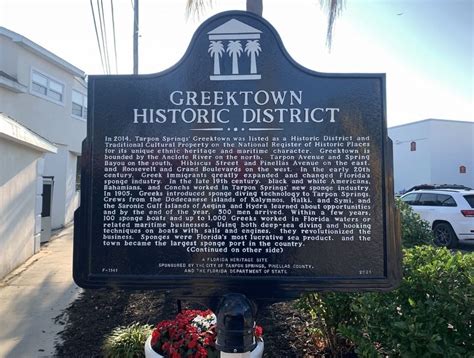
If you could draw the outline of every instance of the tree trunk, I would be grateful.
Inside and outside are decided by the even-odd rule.
[[[263,0],[247,0],[246,3],[246,5],[247,11],[252,12],[260,16],[262,16],[263,10]]]

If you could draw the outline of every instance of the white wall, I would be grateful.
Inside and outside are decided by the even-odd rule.
[[[77,155],[71,152],[68,152],[68,157],[66,179],[66,187],[65,210],[65,223],[72,221],[74,217],[74,212],[77,207],[79,203],[78,199],[80,194],[76,190],[76,177],[77,159]]]
[[[79,195],[76,191],[76,171],[77,155],[69,151],[66,146],[56,145],[58,149],[57,154],[46,154],[45,159],[45,166],[44,175],[49,176],[54,176],[53,195],[51,213],[51,224],[53,229],[59,228],[73,220],[74,211],[78,205],[78,199]]]
[[[37,159],[37,168],[36,191],[36,197],[35,220],[34,240],[35,242],[34,251],[37,252],[40,250],[41,239],[42,223],[41,219],[43,198],[42,196],[43,192],[43,185],[44,163],[45,162],[44,157]]]
[[[88,94],[84,84],[80,78],[76,77],[80,71],[67,70],[68,66],[62,66],[46,55],[39,56],[37,52],[33,51],[27,46],[14,42],[6,35],[0,34],[0,70],[4,72],[9,76],[17,79],[18,83],[26,87],[26,93],[17,93],[6,88],[0,87],[0,112],[4,113],[61,148],[57,154],[48,154],[45,159],[44,176],[54,176],[52,212],[52,228],[58,228],[72,220],[74,208],[76,207],[77,197],[75,189],[75,160],[77,153],[81,153],[81,146],[86,134],[86,121],[72,115],[72,89]],[[39,97],[31,91],[31,74],[32,68],[65,85],[63,104],[58,104],[44,98]]]
[[[65,211],[66,189],[66,183],[65,168],[67,168],[67,160],[68,152],[65,146],[56,145],[58,149],[57,154],[45,154],[45,161],[44,176],[53,176],[54,178],[51,212],[51,225],[53,229],[62,227],[65,223]]]
[[[474,123],[468,122],[441,120],[434,119],[421,121],[394,127],[388,129],[388,133],[393,142],[394,156],[394,177],[395,193],[399,193],[415,185],[424,184],[459,184],[474,187]],[[414,140],[417,146],[416,151],[410,151],[410,144]],[[467,169],[466,174],[461,174],[458,169],[463,164]]]
[[[431,124],[431,138],[430,142],[432,159],[431,174],[433,183],[440,184],[459,184],[474,187],[474,123],[470,125],[463,122],[458,122],[446,123],[446,121],[433,121]],[[467,169],[465,174],[460,173],[459,168],[462,164]]]
[[[1,155],[0,168],[0,249],[1,256],[0,265],[0,279],[8,273],[29,258],[35,251],[35,219],[37,208],[37,162],[42,153],[0,137],[0,151]]]
[[[81,143],[86,134],[86,121],[72,117],[72,88],[87,95],[87,91],[77,78],[55,64],[31,52],[0,35],[0,49],[1,57],[0,64],[5,66],[0,69],[9,75],[15,77],[17,81],[28,88],[27,93],[19,94],[0,87],[0,111],[8,115],[51,142],[68,145],[70,150],[79,153],[81,152]],[[64,103],[61,105],[35,95],[30,91],[32,68],[37,70],[64,84]]]
[[[388,133],[393,142],[394,170],[394,181],[395,193],[406,190],[415,185],[431,183],[431,166],[429,136],[429,126],[426,122],[414,128],[407,128],[403,126],[395,128],[389,128]],[[411,151],[410,143],[416,141],[416,151]]]

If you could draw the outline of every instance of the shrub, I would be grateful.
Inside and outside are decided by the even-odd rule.
[[[149,325],[140,325],[139,323],[135,323],[128,326],[115,328],[106,338],[102,348],[104,357],[109,358],[139,358],[144,357],[144,348],[145,342],[148,337],[151,334],[153,327]]]
[[[433,244],[433,236],[431,228],[427,222],[421,219],[419,215],[413,211],[410,206],[397,198],[396,205],[400,212],[401,222],[401,234],[402,246],[405,248],[410,248],[419,245]]]
[[[351,339],[357,345],[360,356],[374,356],[378,354],[387,354],[392,357],[466,357],[474,351],[472,340],[472,322],[474,286],[473,270],[474,264],[474,254],[452,253],[446,249],[427,246],[420,246],[404,250],[404,279],[398,289],[388,293],[370,293],[358,296],[354,301],[351,308],[362,319],[356,324],[348,324],[340,326],[340,331]]]
[[[346,328],[344,333],[349,334],[348,327],[355,327],[360,320],[366,319],[366,317],[360,317],[359,312],[355,312],[352,307],[353,302],[361,295],[354,293],[328,292],[322,293],[312,293],[304,295],[298,302],[297,306],[310,314],[313,320],[310,330],[315,334],[317,341],[323,341],[327,348],[334,354],[339,354],[347,348],[348,343],[341,338],[341,332],[337,327]],[[410,206],[398,199],[396,205],[400,211],[401,227],[402,245],[407,248],[419,245],[431,244],[433,240],[431,229],[426,221],[421,220],[420,216],[414,212]],[[365,348],[361,345],[365,342],[359,340],[359,350],[365,354],[364,356],[376,353],[371,343]]]
[[[326,348],[332,356],[339,356],[348,349],[349,342],[342,337],[337,330],[338,324],[349,325],[353,324],[358,320],[351,308],[352,303],[357,294],[353,293],[329,292],[323,293],[309,293],[302,296],[297,302],[297,307],[309,313],[312,319],[309,329],[315,335],[315,341],[320,342],[319,345]]]

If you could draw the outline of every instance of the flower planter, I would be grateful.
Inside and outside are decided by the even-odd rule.
[[[148,358],[164,358],[164,357],[153,350],[151,346],[151,336],[149,336],[145,344],[145,357]],[[261,358],[263,355],[264,347],[264,343],[263,341],[259,341],[255,349],[250,353],[250,357],[253,358]]]
[[[263,340],[260,340],[257,344],[257,345],[253,351],[251,351],[250,357],[253,358],[262,358],[263,356],[264,348],[264,344]]]
[[[163,358],[163,356],[154,351],[151,346],[151,336],[149,336],[145,343],[145,357],[148,358]]]

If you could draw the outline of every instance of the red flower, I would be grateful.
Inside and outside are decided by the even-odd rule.
[[[169,349],[171,345],[170,342],[166,342],[161,346],[163,347],[161,347],[164,352],[167,352]]]
[[[215,356],[218,354],[215,347],[216,334],[215,317],[210,310],[201,311],[197,310],[184,310],[176,316],[175,320],[169,320],[158,323],[152,333],[151,345],[154,350],[162,355],[171,358],[179,358],[183,357],[194,358],[206,358],[210,355]],[[262,335],[263,331],[260,326],[255,326],[255,336],[258,340]]]
[[[198,344],[198,340],[194,338],[190,341],[189,340],[187,347],[190,349],[194,349],[197,345]]]
[[[202,347],[199,347],[198,349],[198,353],[202,355],[203,357],[207,357],[207,350]]]
[[[171,354],[170,358],[181,358],[181,354],[175,351]]]
[[[155,328],[152,332],[152,334],[151,345],[154,346],[156,344],[160,337],[160,332],[156,329]]]

